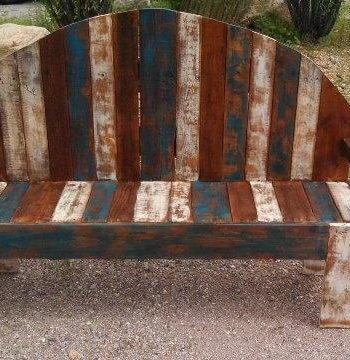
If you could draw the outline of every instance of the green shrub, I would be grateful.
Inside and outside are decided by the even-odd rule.
[[[309,40],[312,42],[317,42],[322,37],[330,33],[337,19],[342,1],[343,0],[286,0],[293,23],[299,32],[302,38]]]
[[[280,14],[277,10],[273,9],[265,12],[253,19],[249,27],[258,32],[262,33],[288,45],[296,44],[300,43],[298,30]]]

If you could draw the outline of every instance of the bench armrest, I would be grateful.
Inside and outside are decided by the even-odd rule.
[[[341,150],[342,156],[344,156],[350,163],[350,137],[349,137],[342,139],[341,144]]]

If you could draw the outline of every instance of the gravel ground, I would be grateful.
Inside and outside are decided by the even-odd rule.
[[[0,359],[138,359],[336,359],[350,359],[350,330],[322,330],[318,328],[319,307],[322,277],[301,275],[301,264],[296,261],[153,261],[146,262],[128,261],[73,261],[70,266],[62,261],[23,261],[21,271],[17,276],[0,275]]]

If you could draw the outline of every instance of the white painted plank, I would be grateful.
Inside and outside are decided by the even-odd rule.
[[[176,113],[177,129],[176,145],[177,151],[175,166],[176,176],[177,180],[193,181],[198,180],[199,144],[199,120],[200,98],[200,17],[192,14],[180,13],[179,18],[178,67],[178,78],[177,101]]]
[[[65,186],[56,207],[52,217],[52,222],[77,222],[81,221],[82,217],[91,193],[92,188],[92,184],[88,182],[68,181]]]
[[[11,55],[0,61],[0,115],[4,146],[5,159],[6,163],[6,169],[9,180],[15,181],[18,180],[28,180],[27,163],[27,159],[24,132],[21,105],[21,100],[19,82],[17,67],[15,55]]]
[[[135,203],[134,212],[134,222],[162,222],[167,221],[168,215],[169,203],[169,199],[171,186],[171,182],[155,181],[157,182],[141,182],[140,186],[137,193],[137,198]]]
[[[27,47],[18,51],[17,56],[18,69],[19,73],[23,120],[26,143],[29,176],[31,180],[36,181],[49,179],[50,175],[49,160],[49,155],[46,124],[44,101],[42,86],[40,56],[39,43],[35,43]]]
[[[172,182],[171,186],[170,203],[170,222],[191,222],[190,196],[191,196],[191,182]]]
[[[350,263],[350,224],[330,224],[330,236],[329,240],[325,274],[325,280],[321,310],[320,323],[321,327],[331,327],[350,328]]]
[[[95,147],[97,174],[98,179],[116,179],[116,133],[115,120],[116,116],[115,99],[115,83],[113,59],[112,16],[101,16],[89,20],[90,34],[90,52],[91,66],[92,88],[92,99]]]
[[[322,79],[322,74],[318,67],[305,57],[302,56],[300,68],[299,85],[295,125],[295,129],[292,158],[291,175],[291,179],[312,179],[314,155],[318,119]]]
[[[250,91],[250,98],[248,122],[247,133],[246,168],[246,178],[249,180],[266,180],[267,159],[270,128],[273,90],[276,45],[275,41],[267,37],[254,33],[253,36],[253,42]]]
[[[252,181],[250,182],[252,190],[258,218],[258,222],[282,222],[283,219],[278,203],[272,183],[267,181]]]
[[[327,182],[327,184],[329,188],[335,203],[337,207],[341,214],[342,218],[346,221],[350,222],[350,188],[348,184],[344,182]]]

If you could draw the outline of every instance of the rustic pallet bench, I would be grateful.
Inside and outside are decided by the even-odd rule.
[[[334,86],[309,59],[269,38],[251,31],[193,15],[165,10],[147,10],[97,17],[66,27],[8,57],[0,63],[0,111],[1,125],[0,160],[0,259],[21,258],[277,258],[327,261],[321,317],[321,327],[346,327],[350,325],[350,272],[350,189],[347,183],[349,148],[343,139],[350,137],[350,108]]]

